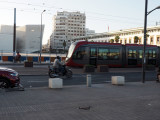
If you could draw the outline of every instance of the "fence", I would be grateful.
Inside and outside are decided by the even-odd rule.
[[[40,58],[40,57],[39,53],[20,53],[21,55],[21,59],[19,59],[23,62],[26,61],[39,62]],[[65,60],[66,56],[66,54],[56,54],[42,53],[41,56],[41,62],[53,62],[56,56],[60,56],[62,60]],[[0,56],[0,60],[1,62],[5,62],[10,61],[8,62],[13,62],[14,56],[13,58],[13,53],[9,52],[8,53],[1,51]]]

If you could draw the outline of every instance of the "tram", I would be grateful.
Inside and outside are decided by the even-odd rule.
[[[72,43],[69,49],[68,54],[65,61],[67,66],[78,67],[83,67],[84,65],[88,65],[88,64],[96,66],[99,65],[107,65],[110,67],[138,67],[142,66],[143,50],[143,45],[135,44],[127,44],[123,45],[120,43],[109,43],[95,42],[81,41],[77,41],[73,43]],[[146,45],[146,64],[149,65],[153,65],[158,66],[160,57],[160,49],[158,46],[154,45]]]

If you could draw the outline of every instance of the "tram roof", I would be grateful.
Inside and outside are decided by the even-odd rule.
[[[72,44],[76,45],[81,44],[81,45],[88,44],[92,44],[105,45],[123,45],[120,43],[116,43],[102,42],[93,42],[82,40],[78,41],[77,41]]]

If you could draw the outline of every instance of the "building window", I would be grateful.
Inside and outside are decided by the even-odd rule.
[[[153,45],[153,37],[151,37],[150,44]]]
[[[127,40],[125,40],[125,45],[127,42]]]
[[[141,38],[139,38],[139,44],[141,44]]]
[[[159,37],[157,37],[157,44],[160,44]]]

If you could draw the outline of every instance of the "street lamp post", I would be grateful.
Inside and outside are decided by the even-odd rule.
[[[144,23],[144,42],[143,55],[142,67],[143,75],[142,83],[146,82],[145,81],[145,74],[146,60],[145,50],[146,48],[146,38],[147,40],[146,36],[147,38],[146,34],[147,30],[146,31],[147,25],[147,15],[148,15],[152,12],[157,9],[160,9],[160,6],[159,6],[148,12],[147,11],[148,4],[148,0],[145,0],[145,10]]]
[[[16,60],[15,62],[16,50],[16,8],[14,8],[14,21],[13,34],[13,61],[15,64]]]
[[[40,65],[41,63],[41,58],[42,46],[42,14],[47,10],[43,10],[43,12],[41,14],[41,27],[40,40]]]

